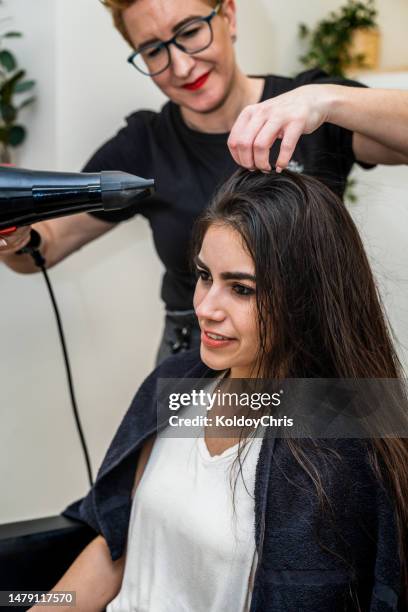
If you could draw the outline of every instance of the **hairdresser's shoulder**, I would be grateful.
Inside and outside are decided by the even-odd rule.
[[[265,76],[265,89],[267,98],[275,96],[301,86],[325,81],[330,78],[328,74],[319,68],[313,68],[301,72],[293,76],[290,76],[278,74],[269,74]]]
[[[280,95],[306,85],[317,84],[330,84],[345,85],[359,87],[365,86],[357,81],[340,77],[332,76],[328,74],[320,68],[313,68],[301,72],[294,76],[290,76],[275,74],[269,74],[265,76],[265,86],[264,97],[267,99]]]
[[[153,111],[149,109],[141,109],[131,113],[125,117],[126,124],[128,129],[133,130],[138,130],[144,126],[151,124],[155,121],[159,114],[157,111]]]
[[[334,76],[329,74],[320,68],[312,68],[298,73],[293,79],[293,83],[295,87],[312,84],[332,84],[349,86],[360,87],[367,87],[358,81],[338,76]]]
[[[155,133],[159,131],[168,124],[172,116],[172,106],[170,102],[166,102],[157,112],[150,109],[139,109],[126,116],[126,126],[127,131],[139,133],[142,129],[148,132]]]

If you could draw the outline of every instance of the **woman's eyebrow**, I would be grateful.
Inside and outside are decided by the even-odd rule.
[[[222,272],[220,275],[223,280],[247,280],[251,281],[255,283],[256,281],[256,276],[246,272],[233,271],[229,272]],[[194,259],[194,263],[198,266],[206,270],[206,271],[210,271],[209,267],[197,256]]]
[[[220,275],[223,280],[249,280],[255,283],[256,279],[255,275],[250,274],[245,272],[233,271],[231,272],[222,272]]]
[[[202,17],[202,15],[192,15],[187,17],[182,19],[182,20],[172,27],[172,31],[174,35],[182,26],[183,26],[191,21],[196,19]],[[138,50],[150,45],[153,44],[163,42],[159,39],[155,38],[152,38],[145,41],[138,46]]]

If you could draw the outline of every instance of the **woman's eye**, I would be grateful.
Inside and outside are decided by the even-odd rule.
[[[153,59],[155,58],[162,52],[163,48],[161,47],[157,47],[150,49],[143,52],[143,55],[149,59]]]
[[[237,284],[233,286],[233,291],[237,294],[241,296],[249,296],[255,294],[255,290],[249,287],[243,285]]]
[[[191,38],[195,36],[200,32],[201,28],[198,26],[194,26],[179,33],[178,38],[183,39]]]
[[[210,280],[210,275],[207,271],[196,268],[196,273],[197,279],[201,279],[204,282],[206,282]]]

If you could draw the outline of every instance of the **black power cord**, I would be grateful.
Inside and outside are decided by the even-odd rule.
[[[50,297],[56,319],[63,355],[72,408],[75,421],[86,465],[89,483],[92,488],[93,480],[92,469],[88,450],[79,415],[75,394],[68,352],[62,323],[58,307],[48,274],[45,267],[46,262],[38,249],[41,242],[41,237],[35,230],[31,230],[31,238],[28,244],[18,252],[22,254],[29,254],[32,258],[36,266],[40,269],[43,274]]]

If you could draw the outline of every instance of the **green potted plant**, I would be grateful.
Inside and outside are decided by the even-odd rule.
[[[339,76],[344,77],[346,72],[351,69],[367,67],[372,67],[377,60],[378,52],[378,32],[376,24],[377,11],[373,0],[360,1],[356,0],[348,0],[347,4],[342,7],[337,11],[333,11],[324,19],[318,22],[312,30],[303,23],[299,25],[299,34],[300,38],[309,42],[309,46],[304,55],[298,59],[308,68],[320,67],[331,76]],[[355,189],[357,182],[355,178],[348,178],[344,198],[350,203],[355,203],[357,199]],[[375,38],[369,38],[367,43],[367,33]]]
[[[368,56],[375,56],[372,44],[363,51],[355,36],[364,33],[373,36],[378,43],[378,32],[376,24],[377,11],[373,0],[360,1],[354,0],[348,0],[347,4],[342,7],[337,11],[332,11],[328,17],[318,22],[315,28],[311,29],[303,23],[299,25],[299,34],[300,38],[309,42],[309,46],[305,54],[298,59],[308,68],[319,66],[331,76],[344,76],[348,68],[362,68],[367,67]]]
[[[7,164],[12,163],[11,148],[19,146],[26,138],[26,128],[18,122],[18,116],[20,111],[29,105],[34,101],[35,97],[27,94],[31,91],[35,84],[35,81],[26,79],[26,71],[20,68],[17,63],[15,56],[6,46],[8,39],[15,38],[20,38],[22,34],[16,31],[6,31],[0,35],[0,163]]]

